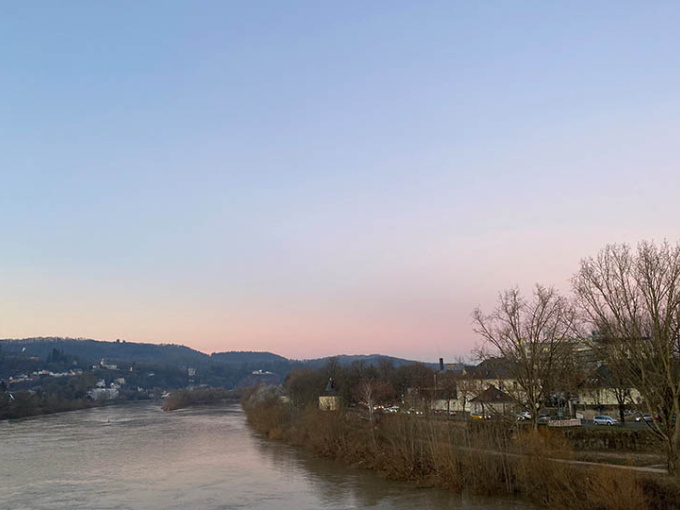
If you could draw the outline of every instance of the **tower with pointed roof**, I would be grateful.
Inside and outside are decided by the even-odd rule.
[[[340,399],[334,379],[330,378],[324,391],[319,397],[319,410],[335,411],[340,409]]]

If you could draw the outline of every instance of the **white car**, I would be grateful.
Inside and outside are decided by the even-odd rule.
[[[595,416],[592,422],[596,425],[611,425],[609,426],[618,425],[619,421],[609,416]]]

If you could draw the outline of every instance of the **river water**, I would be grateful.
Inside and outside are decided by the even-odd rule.
[[[345,466],[333,461],[314,458],[299,449],[263,439],[248,428],[242,411],[235,405],[164,412],[154,403],[101,408],[0,423],[0,509],[23,510],[94,509],[193,509],[198,510],[273,509],[277,510],[330,509],[444,509],[531,508],[527,504],[511,499],[469,498],[442,490],[419,489],[408,484],[383,480],[369,472]]]

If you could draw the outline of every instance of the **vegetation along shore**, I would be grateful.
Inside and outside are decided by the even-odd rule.
[[[222,388],[198,388],[194,389],[183,389],[171,392],[168,396],[163,399],[162,409],[166,411],[171,411],[190,407],[212,405],[228,402],[236,403],[240,400],[241,390],[229,390]]]
[[[305,448],[319,456],[335,459],[354,466],[375,471],[386,478],[411,482],[424,487],[434,486],[477,495],[499,496],[517,495],[536,503],[558,509],[680,509],[680,485],[677,479],[664,473],[664,469],[634,468],[632,456],[646,441],[651,441],[647,451],[655,453],[654,435],[641,433],[643,440],[624,430],[579,429],[570,432],[544,426],[534,429],[527,421],[452,419],[436,414],[369,412],[367,406],[342,406],[333,411],[319,409],[318,402],[324,391],[302,391],[294,372],[283,387],[261,386],[244,391],[242,403],[250,425],[268,438]],[[580,462],[584,458],[599,461],[597,449],[585,452],[588,444],[604,444],[610,441],[629,446],[631,457],[620,465]],[[325,377],[324,370],[305,373],[307,379]],[[611,436],[620,432],[624,437],[613,440]]]

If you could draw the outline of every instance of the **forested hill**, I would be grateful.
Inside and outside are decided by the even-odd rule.
[[[45,359],[55,348],[67,354],[76,355],[81,361],[92,363],[105,359],[110,361],[123,360],[130,362],[145,362],[176,366],[201,365],[210,362],[210,357],[202,352],[180,345],[165,344],[161,345],[121,341],[112,342],[100,341],[89,339],[77,339],[53,337],[15,340],[4,339],[0,341],[0,346],[4,352],[23,352],[30,356],[35,356]]]
[[[231,364],[242,364],[246,363],[250,364],[255,363],[289,363],[288,359],[282,356],[268,352],[242,351],[231,351],[227,352],[212,353],[210,357],[215,361]]]
[[[377,366],[382,362],[390,362],[395,367],[416,363],[415,361],[378,354],[370,354],[368,355],[339,355],[328,357],[314,359],[300,360],[293,361],[293,366],[302,366],[316,369],[324,366],[333,358],[337,360],[341,366],[348,366],[356,362],[363,363],[368,366],[369,365]],[[437,369],[438,363],[422,363],[430,368]]]
[[[99,370],[115,365],[119,367],[110,370],[125,370],[127,378],[146,388],[149,384],[166,388],[177,388],[192,384],[231,388],[255,385],[260,382],[268,384],[280,384],[294,368],[323,368],[332,358],[322,358],[310,360],[290,360],[282,356],[269,352],[236,351],[215,353],[209,355],[182,345],[166,344],[162,345],[120,341],[111,342],[82,339],[51,337],[41,337],[16,340],[0,340],[0,380],[7,380],[11,377],[27,376],[42,370],[60,372],[74,368],[90,371],[95,364]],[[366,367],[373,365],[377,367],[386,362],[396,367],[414,362],[398,358],[373,354],[369,355],[342,355],[334,357],[341,366],[349,366],[354,363]],[[150,373],[154,373],[153,380],[141,381]],[[107,363],[99,365],[103,359]]]
[[[168,344],[154,344],[120,341],[111,342],[88,339],[80,339],[53,337],[39,337],[22,339],[0,339],[0,349],[5,352],[23,352],[28,356],[35,356],[45,360],[56,349],[66,354],[77,356],[80,361],[86,363],[96,363],[103,359],[112,362],[118,361],[151,363],[163,365],[200,367],[208,365],[213,366],[219,365],[238,366],[248,370],[272,370],[284,378],[293,367],[319,368],[326,365],[332,357],[303,360],[291,360],[271,352],[237,351],[220,352],[209,355],[182,345]],[[339,355],[333,357],[344,367],[356,362],[376,366],[382,362],[390,362],[396,367],[413,363],[414,361],[377,354],[367,355]],[[436,363],[424,363],[429,367],[436,368]]]

